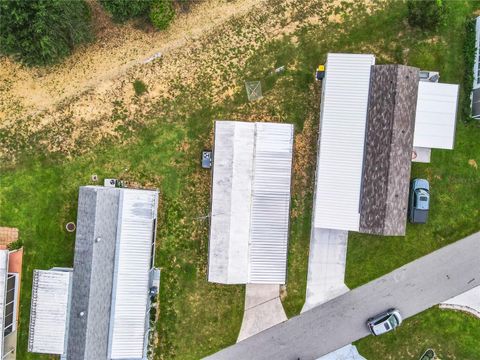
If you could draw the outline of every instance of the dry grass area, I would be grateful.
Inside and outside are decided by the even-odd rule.
[[[246,0],[230,1],[211,0],[197,5],[190,14],[179,16],[168,31],[162,32],[139,30],[132,23],[124,26],[112,24],[94,1],[92,6],[96,20],[97,41],[79,49],[62,63],[50,68],[26,68],[5,58],[0,59],[0,129],[6,140],[0,150],[0,157],[14,158],[18,150],[32,148],[31,139],[35,139],[35,146],[42,146],[42,151],[57,152],[69,155],[81,153],[104,139],[120,137],[120,132],[145,122],[152,107],[163,99],[175,99],[181,92],[190,91],[193,98],[198,91],[206,92],[215,102],[231,97],[242,83],[238,83],[238,74],[242,72],[246,62],[264,42],[293,32],[302,26],[327,20],[332,16],[335,3],[312,2],[306,5],[297,0],[283,2]],[[135,95],[132,83],[137,78],[147,85],[148,92],[140,97]],[[160,52],[161,57],[147,63],[144,61]],[[156,105],[155,114],[162,114],[162,108]]]

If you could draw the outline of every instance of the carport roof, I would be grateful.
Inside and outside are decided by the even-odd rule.
[[[67,326],[69,297],[70,297],[71,272],[67,271],[45,270],[34,270],[33,276],[32,299],[31,303],[30,322],[28,350],[32,352],[62,355],[65,350],[65,338]]]
[[[453,149],[454,143],[456,119],[459,86],[455,84],[424,82],[419,83],[417,102],[413,145],[419,147],[445,149]]]
[[[290,191],[293,144],[293,125],[289,124],[235,122],[231,121],[215,121],[215,140],[213,168],[212,201],[209,253],[208,281],[229,284],[258,283],[285,284],[289,217]]]

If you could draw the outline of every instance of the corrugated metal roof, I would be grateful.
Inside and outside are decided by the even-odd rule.
[[[34,270],[31,304],[29,336],[28,345],[28,351],[40,353],[53,354],[57,354],[62,355],[65,351],[65,338],[68,314],[68,308],[70,288],[71,273],[66,271],[42,270]]]
[[[253,173],[253,159],[255,128],[254,123],[226,121],[216,121],[215,126],[215,134],[214,161],[212,187],[212,204],[209,251],[209,265],[208,278],[210,282],[227,283],[246,283],[248,279],[248,241],[250,225],[251,193]]]
[[[413,146],[430,148],[449,149],[453,149],[454,143],[457,106],[458,100],[458,92],[459,86],[454,84],[450,84],[427,82],[419,82]]]
[[[293,134],[293,125],[261,123],[256,123],[256,143],[254,157],[254,172],[252,198],[249,258],[249,283],[272,283],[285,284],[287,254],[290,198]]]
[[[291,170],[293,139],[293,126],[289,124],[251,123],[224,121],[217,121],[215,127],[215,139],[212,196],[212,207],[209,252],[209,281],[229,284],[250,283],[285,283]]]
[[[320,122],[315,203],[314,226],[323,228],[358,231],[359,226],[359,205],[363,163],[366,121],[371,67],[375,62],[374,55],[354,54],[327,54],[326,73],[323,83]]]
[[[8,262],[9,250],[0,250],[0,330],[1,328],[0,335],[0,355],[2,355],[4,346],[3,342],[4,334],[3,330],[5,325],[5,317],[4,319],[5,314],[6,294],[6,290],[8,271]]]
[[[153,238],[157,207],[157,192],[125,189],[121,193],[117,237],[117,242],[111,317],[110,348],[110,358],[115,359],[126,359],[143,358],[145,354],[145,342],[148,324],[149,289]]]

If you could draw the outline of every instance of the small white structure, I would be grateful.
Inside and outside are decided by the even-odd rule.
[[[476,119],[480,119],[480,17],[477,17],[475,31],[476,29],[475,51],[475,55],[474,70],[473,68],[474,75],[473,90],[471,95],[472,101],[472,117]]]
[[[28,350],[31,352],[62,355],[65,350],[65,338],[68,315],[69,298],[71,282],[71,272],[52,270],[48,271],[40,270],[34,270],[33,277],[32,298],[31,305]]]
[[[375,64],[375,59],[374,55],[354,54],[327,54],[326,73],[323,81],[322,100],[320,114],[320,128],[317,166],[316,195],[314,211],[314,227],[333,229],[359,231],[359,212],[367,112],[369,93],[371,66]]]
[[[451,84],[428,82],[419,82],[415,123],[414,138],[413,143],[414,147],[445,149],[453,149],[454,145],[455,129],[459,86],[455,84]]]
[[[362,356],[360,355],[355,345],[349,344],[335,351],[321,357],[316,360],[367,360]]]
[[[0,316],[0,355],[3,359],[4,347],[4,333],[3,329],[5,328],[5,318],[4,316],[6,304],[7,281],[8,273],[8,268],[9,250],[0,250],[0,309],[2,316]]]
[[[266,284],[285,284],[289,220],[290,194],[294,129],[292,124],[253,123],[226,121],[215,121],[215,136],[209,257],[208,280],[212,282],[231,284],[259,283]]]

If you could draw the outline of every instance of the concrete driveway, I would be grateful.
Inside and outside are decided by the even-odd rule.
[[[323,304],[208,357],[208,359],[253,359],[264,360],[277,359],[308,360],[315,359],[369,335],[369,332],[365,324],[366,319],[391,307],[398,308],[405,319],[435,305],[480,285],[480,232],[416,260],[390,273]]]
[[[307,281],[306,300],[301,312],[304,312],[349,291],[348,287],[344,284],[347,248],[348,232],[349,231],[317,228],[313,228],[311,234],[308,270]]]
[[[305,303],[302,309],[302,313],[333,299],[349,291],[344,282],[347,250],[348,235],[348,231],[340,230],[317,228],[313,228],[311,232],[307,282],[306,299]],[[354,345],[350,344],[341,348],[319,358],[316,360],[366,360],[358,352]]]

